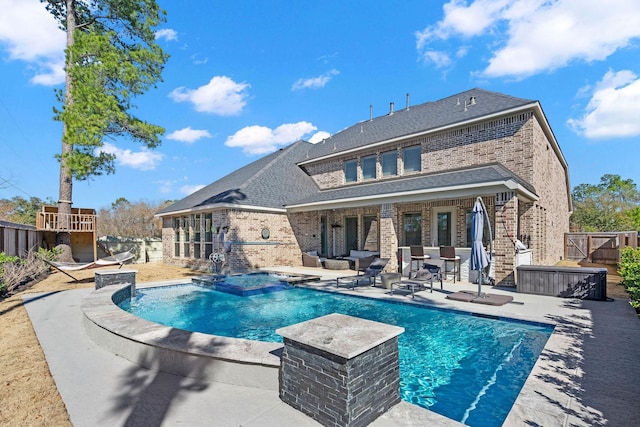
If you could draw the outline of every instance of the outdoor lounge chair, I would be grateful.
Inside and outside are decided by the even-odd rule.
[[[128,261],[134,258],[136,256],[130,251],[125,251],[127,252],[120,253],[93,261],[88,263],[62,262],[56,262],[43,259],[44,262],[76,281],[79,280],[67,272],[72,271],[76,271],[119,264],[119,269]]]
[[[388,258],[375,258],[364,271],[364,274],[360,275],[340,277],[336,278],[336,287],[339,287],[341,283],[345,284],[353,290],[356,286],[367,284],[368,285],[375,286],[376,282],[376,277],[382,272],[389,260]]]
[[[355,259],[354,264],[354,269],[358,272],[365,272],[366,270],[376,258],[376,257],[377,256],[373,255],[367,257]]]
[[[394,281],[391,285],[390,291],[393,295],[393,289],[394,285],[397,287],[403,287],[411,290],[411,295],[414,299],[416,289],[419,290],[426,290],[428,283],[430,292],[433,292],[433,283],[434,279],[440,281],[441,289],[443,289],[443,283],[441,270],[441,266],[436,262],[431,263],[424,263],[409,279]]]

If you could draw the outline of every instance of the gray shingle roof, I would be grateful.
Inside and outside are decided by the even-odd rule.
[[[379,182],[362,183],[333,189],[321,190],[312,195],[297,200],[291,205],[300,205],[330,201],[335,202],[357,198],[376,197],[400,193],[445,188],[501,182],[513,180],[529,191],[535,194],[535,188],[500,164],[496,163],[477,167],[439,173],[402,178]]]
[[[310,177],[297,165],[302,162],[392,139],[475,119],[531,104],[536,102],[480,89],[472,89],[434,102],[412,106],[408,109],[400,109],[391,114],[356,124],[317,144],[299,141],[253,162],[237,170],[162,210],[158,214],[186,211],[200,207],[230,204],[271,208],[283,208],[284,206],[399,192],[455,185],[513,179],[535,193],[532,187],[500,165],[494,165],[452,172],[361,184],[329,190],[321,191]],[[472,97],[476,100],[473,105],[469,105]]]
[[[306,156],[307,149],[311,144],[305,141],[298,141],[247,165],[218,180],[158,212],[160,214],[181,211],[218,204],[232,204],[270,208],[283,208],[283,206],[302,196],[307,196],[318,191],[318,188],[310,177],[295,164]]]
[[[389,114],[358,123],[344,130],[339,132],[322,142],[314,145],[309,151],[310,159],[338,153],[379,142],[424,131],[475,119],[530,104],[536,101],[518,98],[498,93],[475,88],[437,101],[412,106],[408,109],[397,109],[393,114]],[[475,97],[475,104],[469,106],[471,97]],[[465,102],[467,106],[465,112]]]

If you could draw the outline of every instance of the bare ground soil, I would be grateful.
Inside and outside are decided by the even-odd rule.
[[[80,281],[76,282],[59,272],[53,273],[40,282],[0,302],[0,425],[33,426],[72,426],[65,406],[59,394],[25,308],[22,303],[23,294],[62,291],[80,288],[94,288],[94,270],[86,270],[72,273]],[[136,281],[139,283],[188,277],[203,274],[191,269],[155,263],[132,265],[137,272]],[[627,293],[620,284],[620,279],[614,267],[598,265],[582,265],[586,267],[605,267],[609,270],[607,288],[607,296],[614,298],[628,299]],[[564,260],[561,265],[578,265]]]
[[[0,426],[71,426],[67,411],[51,375],[43,352],[22,301],[23,294],[59,291],[81,288],[94,288],[94,270],[84,270],[71,273],[79,280],[75,282],[70,278],[59,272],[51,273],[43,280],[0,302]],[[132,265],[132,269],[137,270],[136,282],[145,282],[174,279],[203,274],[186,268],[154,263]]]

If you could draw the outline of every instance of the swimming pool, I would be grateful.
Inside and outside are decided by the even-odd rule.
[[[405,333],[400,336],[401,398],[472,426],[494,426],[501,425],[552,331],[552,326],[491,319],[459,313],[299,288],[292,288],[285,291],[244,297],[218,292],[196,285],[180,285],[157,288],[139,289],[135,299],[121,303],[120,307],[148,320],[177,328],[217,335],[280,343],[282,338],[274,333],[275,329],[331,313],[336,312],[405,327]]]

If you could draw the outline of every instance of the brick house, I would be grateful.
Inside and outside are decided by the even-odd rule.
[[[394,110],[392,103],[388,114],[358,123],[317,144],[299,141],[266,156],[226,176],[157,213],[163,220],[164,262],[180,264],[205,262],[211,252],[219,250],[224,241],[229,252],[226,258],[229,268],[239,270],[278,265],[301,265],[301,253],[314,250],[327,256],[343,255],[354,249],[376,250],[390,259],[387,270],[396,271],[398,250],[415,244],[425,246],[427,253],[437,255],[438,246],[454,246],[462,259],[462,275],[467,278],[472,206],[477,196],[481,196],[487,208],[493,232],[493,275],[499,284],[514,284],[515,268],[520,261],[515,242],[524,242],[532,264],[552,264],[563,256],[563,234],[568,231],[571,206],[568,167],[539,102],[478,89],[472,89],[440,100]]]

